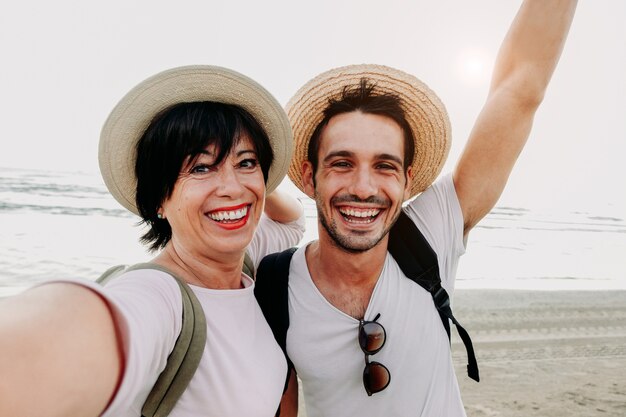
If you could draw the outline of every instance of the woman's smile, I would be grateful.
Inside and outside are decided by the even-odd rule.
[[[219,226],[229,230],[237,229],[242,227],[248,222],[251,204],[242,204],[237,206],[220,208],[207,213],[207,217],[218,224]]]

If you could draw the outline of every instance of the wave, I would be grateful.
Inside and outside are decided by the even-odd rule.
[[[124,209],[109,209],[98,207],[83,207],[61,206],[42,205],[30,204],[17,204],[0,202],[0,212],[10,212],[31,211],[40,213],[79,216],[97,215],[115,217],[134,217],[134,215]]]
[[[54,172],[0,167],[0,212],[35,212],[39,213],[82,216],[93,215],[116,217],[132,217],[134,216],[118,204],[109,193],[98,174],[74,172]],[[477,225],[476,229],[491,230],[519,229],[538,231],[546,231],[557,230],[567,232],[617,233],[626,234],[626,220],[617,216],[579,211],[547,213],[520,207],[498,206],[493,209],[486,218]],[[307,198],[302,198],[306,216],[310,219],[316,219],[317,213],[314,200]]]
[[[34,212],[38,213],[82,216],[91,215],[97,215],[117,217],[133,217],[130,213],[115,202],[98,176],[94,174],[77,173],[49,172],[32,170],[0,168],[0,213]]]
[[[117,203],[109,193],[98,174],[42,171],[0,168],[0,241],[0,269],[4,272],[0,282],[0,294],[3,287],[17,287],[61,276],[95,277],[111,265],[136,262],[149,259],[143,247],[138,242],[142,231],[136,226],[139,219]],[[561,288],[626,288],[623,255],[626,251],[626,223],[622,212],[614,207],[584,210],[554,209],[537,209],[525,207],[497,206],[481,221],[469,236],[466,253],[460,262],[456,280],[462,285],[482,288],[516,286],[541,289],[549,282],[557,282]],[[301,198],[307,220],[307,231],[301,244],[317,237],[317,210],[313,199]]]

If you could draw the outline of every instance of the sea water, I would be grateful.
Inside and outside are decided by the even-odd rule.
[[[153,256],[138,241],[145,230],[137,218],[122,207],[110,196],[98,173],[58,172],[0,168],[0,296],[16,293],[37,283],[49,280],[79,277],[93,280],[111,265],[131,264],[148,260]],[[461,259],[457,275],[457,288],[512,288],[548,290],[561,289],[626,289],[626,219],[618,208],[600,206],[594,209],[506,207],[497,206],[469,235],[466,253]],[[315,203],[288,185],[286,189],[303,202],[307,219],[307,232],[301,244],[318,237]]]

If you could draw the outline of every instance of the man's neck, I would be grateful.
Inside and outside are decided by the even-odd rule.
[[[307,265],[313,281],[324,297],[333,305],[345,313],[359,319],[363,317],[373,291],[382,271],[387,253],[387,236],[383,239],[372,249],[361,252],[350,252],[337,246],[330,237],[320,234],[320,239],[307,247],[306,254]]]

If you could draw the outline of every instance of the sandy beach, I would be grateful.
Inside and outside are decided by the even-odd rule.
[[[455,313],[473,337],[481,371],[481,382],[477,383],[464,376],[465,354],[461,341],[456,338],[453,344],[453,355],[468,416],[626,416],[626,291],[584,291],[579,292],[561,291],[532,292],[518,291],[466,290],[457,292],[455,298]]]
[[[458,290],[455,295],[454,306],[455,315],[472,336],[481,372],[481,382],[477,383],[467,377],[465,372],[466,354],[459,337],[453,337],[453,356],[467,414],[472,417],[599,416],[626,417],[626,291],[524,291],[502,290]],[[299,417],[307,416],[304,410]]]

